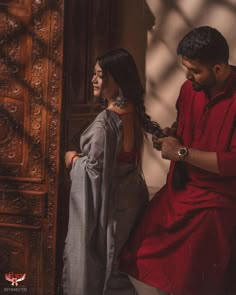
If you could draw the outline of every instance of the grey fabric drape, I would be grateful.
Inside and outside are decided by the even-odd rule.
[[[117,114],[108,110],[103,110],[81,136],[81,149],[83,156],[75,161],[71,171],[71,179],[70,206],[68,231],[65,245],[64,256],[63,283],[64,295],[134,295],[134,290],[126,276],[118,272],[117,260],[120,250],[129,236],[130,232],[148,199],[148,194],[145,182],[141,176],[136,163],[117,163],[116,159],[119,152],[122,138],[122,122]]]

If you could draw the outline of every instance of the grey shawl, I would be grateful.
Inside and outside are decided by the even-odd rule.
[[[146,185],[140,174],[136,163],[118,163],[116,159],[120,149],[122,138],[122,122],[117,114],[108,110],[103,110],[82,135],[80,143],[83,156],[76,160],[71,171],[71,181],[69,221],[64,253],[63,285],[64,295],[131,295],[135,294],[133,289],[126,276],[118,272],[117,258],[121,249],[128,237],[132,228],[140,215],[141,210],[147,202],[148,196]]]

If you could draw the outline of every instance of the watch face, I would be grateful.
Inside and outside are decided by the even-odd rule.
[[[179,152],[181,155],[185,155],[186,153],[186,149],[182,148],[179,150]]]
[[[182,159],[188,154],[188,149],[185,147],[181,148],[178,150],[178,152],[179,158]]]

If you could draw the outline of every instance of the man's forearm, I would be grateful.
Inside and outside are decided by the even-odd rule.
[[[184,159],[184,161],[192,165],[208,171],[211,172],[219,174],[219,169],[218,165],[216,152],[207,152],[189,148],[188,150],[188,154]]]

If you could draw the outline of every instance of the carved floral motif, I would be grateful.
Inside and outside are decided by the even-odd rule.
[[[9,11],[15,7],[20,7],[32,12],[32,18],[23,15],[24,10],[19,11],[21,18],[12,13],[0,12],[0,74],[0,115],[0,161],[0,189],[4,192],[4,196],[0,194],[0,202],[1,206],[0,217],[0,239],[8,234],[7,224],[17,227],[10,232],[15,234],[15,239],[23,240],[29,251],[30,267],[31,278],[28,284],[30,294],[37,294],[40,287],[39,282],[42,271],[45,275],[43,295],[55,294],[54,272],[55,268],[56,236],[56,220],[58,187],[60,122],[60,112],[62,85],[62,49],[63,19],[63,0],[18,0],[6,1],[0,0],[0,5],[9,5]],[[47,212],[41,199],[33,194],[46,191],[48,196],[47,205]],[[43,250],[44,260],[40,256]],[[11,192],[7,190],[14,190],[17,192]],[[40,260],[43,265],[38,265]],[[42,216],[46,211],[47,215]],[[20,165],[17,160],[21,160]]]

